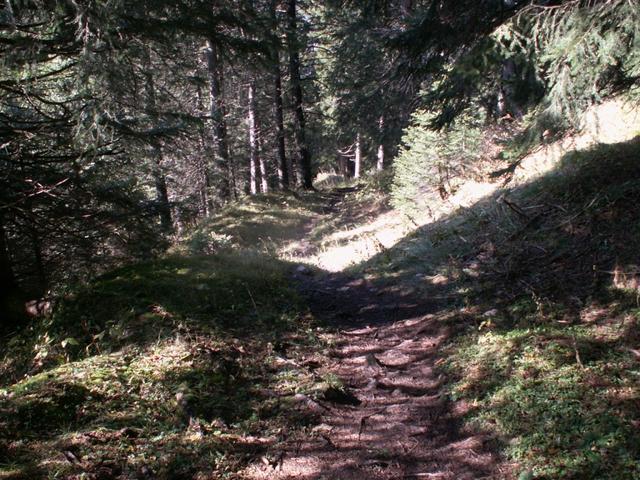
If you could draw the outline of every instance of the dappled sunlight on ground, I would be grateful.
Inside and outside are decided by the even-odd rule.
[[[491,450],[491,438],[483,433],[462,430],[460,419],[466,408],[449,401],[443,389],[444,377],[432,367],[439,357],[438,350],[450,337],[450,327],[433,314],[379,326],[350,329],[336,336],[334,349],[330,353],[331,363],[323,369],[339,376],[361,403],[357,406],[343,405],[321,400],[316,403],[324,410],[323,422],[313,428],[309,437],[292,440],[281,447],[287,451],[277,467],[255,464],[244,473],[252,479],[364,479],[435,478],[443,480],[489,478],[501,478],[507,474],[506,465],[498,466],[499,460]]]
[[[544,478],[577,478],[636,478],[640,395],[637,382],[640,353],[637,240],[638,140],[566,156],[552,173],[527,185],[509,190],[512,205],[504,203],[495,183],[470,182],[421,218],[408,218],[390,210],[376,193],[353,187],[309,195],[310,207],[287,195],[255,199],[216,218],[184,242],[212,249],[213,255],[168,258],[115,270],[69,298],[35,344],[26,344],[27,360],[22,371],[12,361],[0,366],[23,380],[7,381],[0,398],[0,478],[38,478],[48,473],[69,478],[210,478],[339,480],[515,478],[530,471]],[[230,241],[232,248],[208,242],[210,232]]]
[[[513,177],[512,185],[520,185],[529,182],[551,171],[557,167],[563,156],[574,151],[583,151],[600,144],[612,144],[629,141],[640,133],[640,108],[629,101],[619,98],[607,100],[601,104],[590,107],[582,119],[583,129],[578,135],[574,133],[542,145],[534,152],[526,156],[521,162]]]

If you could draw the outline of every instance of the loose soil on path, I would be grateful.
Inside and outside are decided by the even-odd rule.
[[[317,273],[305,268],[298,268],[292,279],[307,299],[311,312],[333,332],[328,340],[331,347],[326,356],[314,359],[317,375],[323,377],[339,377],[344,390],[328,389],[323,398],[314,399],[297,394],[297,408],[305,410],[316,420],[305,434],[283,439],[270,454],[271,461],[254,464],[245,474],[252,479],[362,480],[367,479],[453,479],[512,478],[512,469],[495,454],[495,441],[487,435],[463,428],[462,418],[471,407],[463,402],[452,402],[445,393],[447,380],[437,367],[443,362],[439,350],[465,321],[464,314],[447,308],[442,290],[435,286],[432,295],[417,294],[410,287],[399,284],[375,285],[361,278],[340,273]],[[328,213],[339,204],[339,197],[333,197]]]

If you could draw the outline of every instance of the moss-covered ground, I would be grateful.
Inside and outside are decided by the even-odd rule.
[[[285,430],[289,435],[304,431],[311,419],[290,407],[295,393],[314,391],[322,382],[300,359],[321,346],[316,325],[287,279],[291,266],[257,248],[237,250],[218,247],[208,255],[175,255],[154,261],[126,266],[70,291],[59,304],[52,316],[34,321],[2,346],[0,401],[0,479],[65,478],[232,478],[247,462],[262,458],[267,446],[277,445]],[[236,223],[220,228],[222,216],[210,220],[228,238],[246,240],[242,228],[261,230],[271,240],[282,227],[294,232],[307,210],[279,209],[279,216],[265,214],[264,208],[277,199],[263,199],[226,213]],[[190,237],[180,249],[187,250],[199,241]],[[255,214],[260,224],[249,226],[248,217]]]

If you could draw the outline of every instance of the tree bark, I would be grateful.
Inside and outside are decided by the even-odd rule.
[[[13,271],[11,259],[10,259],[4,226],[4,221],[2,213],[0,209],[0,287],[1,285],[0,291],[4,292],[12,290],[16,287],[15,277]]]
[[[376,164],[377,171],[382,171],[384,167],[384,161],[385,157],[384,144],[383,142],[384,138],[384,115],[381,115],[379,119],[379,142],[377,154],[377,166]]]
[[[224,117],[224,106],[222,98],[222,74],[219,62],[217,46],[214,39],[208,39],[206,47],[208,74],[209,72],[210,100],[210,114],[212,125],[212,133],[214,149],[214,163],[216,172],[218,176],[218,195],[223,202],[227,201],[231,198],[232,190],[235,195],[235,189],[233,179],[233,174],[230,163],[229,158],[226,123]]]
[[[258,158],[260,174],[261,186],[261,191],[264,195],[269,192],[269,187],[267,167],[265,159],[262,153],[262,144],[261,139],[259,134],[260,130],[258,127]]]
[[[311,165],[311,157],[306,139],[306,133],[305,118],[303,108],[303,95],[300,76],[300,57],[298,48],[297,33],[296,4],[296,0],[288,0],[288,19],[287,40],[289,52],[289,60],[290,80],[293,102],[295,117],[295,136],[298,153],[298,158],[299,178],[303,189],[313,189]]]
[[[258,155],[257,148],[257,142],[255,102],[255,86],[252,80],[248,88],[248,103],[249,101],[248,116],[249,142],[250,164],[249,172],[250,172],[249,190],[251,195],[257,195],[257,159]]]
[[[200,204],[199,213],[206,217],[212,213],[213,209],[213,202],[211,196],[211,182],[209,172],[209,167],[207,159],[211,154],[205,131],[204,126],[200,123],[199,130],[199,134],[200,146],[202,154],[196,158],[196,166],[199,185],[199,189]],[[201,86],[197,86],[197,107],[199,112],[204,112],[204,104],[202,98]]]
[[[286,152],[284,122],[284,113],[282,95],[282,78],[280,60],[280,50],[279,46],[275,48],[274,57],[273,71],[274,89],[274,103],[275,115],[276,137],[277,144],[276,149],[276,163],[278,179],[278,185],[281,190],[288,190],[290,181],[288,164],[286,156]],[[274,31],[278,31],[278,20],[276,12],[276,8],[277,0],[271,0],[270,5],[270,13],[272,24]]]
[[[274,94],[275,104],[276,127],[277,147],[276,153],[279,188],[285,190],[289,189],[289,170],[287,162],[286,153],[284,122],[282,91],[282,81],[280,67],[280,54],[278,50],[274,72],[275,96]]]
[[[360,133],[357,133],[356,136],[355,148],[354,163],[354,178],[358,179],[361,175],[361,164],[362,160],[361,145]]]

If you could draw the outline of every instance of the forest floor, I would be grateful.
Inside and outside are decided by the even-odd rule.
[[[293,282],[306,300],[311,312],[329,331],[323,339],[331,346],[324,358],[315,358],[318,376],[335,379],[336,383],[314,398],[300,396],[300,408],[316,416],[316,424],[306,436],[295,436],[278,444],[271,456],[279,460],[271,464],[255,464],[244,473],[251,479],[405,479],[418,478],[452,479],[507,478],[513,468],[501,460],[489,435],[464,428],[461,419],[468,409],[465,401],[450,401],[445,386],[447,382],[443,370],[437,367],[443,362],[440,347],[450,340],[456,325],[455,313],[442,307],[447,304],[446,289],[435,285],[427,292],[417,292],[414,281],[387,281],[367,280],[365,274],[321,271],[300,266],[293,275]],[[326,215],[350,225],[354,231],[363,219],[353,215],[345,194],[352,195],[355,189],[334,190]],[[303,261],[319,253],[313,244],[306,239],[288,254]],[[313,238],[313,232],[328,219],[321,217],[310,221],[305,231],[305,238]],[[358,214],[362,213],[363,204],[356,201]],[[384,212],[368,212],[375,217]]]
[[[640,171],[636,160],[640,146],[637,139],[568,153],[548,173],[508,188],[495,188],[484,196],[421,225],[386,207],[383,196],[343,190],[322,218],[310,221],[302,241],[286,251],[293,261],[312,264],[296,270],[294,282],[324,329],[323,341],[328,344],[315,374],[336,380],[330,389],[299,398],[299,409],[315,417],[316,425],[271,447],[276,462],[263,466],[255,464],[244,473],[251,478],[347,479],[352,478],[405,478],[640,479],[640,342],[638,205],[630,199],[640,190]]]
[[[435,219],[418,222],[390,208],[378,182],[311,193],[261,196],[235,204],[200,225],[163,258],[126,266],[103,275],[65,295],[51,314],[0,340],[0,480],[59,478],[74,480],[129,479],[440,479],[640,479],[640,266],[639,139],[597,147],[567,156],[555,170],[518,188],[500,189]]]

